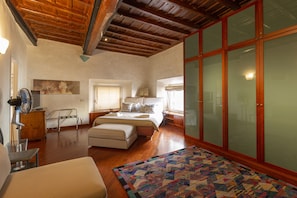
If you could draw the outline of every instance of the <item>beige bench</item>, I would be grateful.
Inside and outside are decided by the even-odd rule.
[[[101,124],[93,127],[88,130],[88,142],[89,146],[107,147],[110,148],[128,149],[137,138],[137,135],[135,127],[131,125],[123,124],[111,124],[105,123],[107,124]]]
[[[85,198],[103,198],[107,197],[106,187],[96,165],[91,157],[83,157],[38,167],[12,173],[10,174],[11,166],[6,147],[0,144],[0,197],[3,198],[29,197],[56,198],[68,197]]]

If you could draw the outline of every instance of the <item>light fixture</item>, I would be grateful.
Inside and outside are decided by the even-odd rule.
[[[255,76],[255,74],[251,72],[246,74],[245,75],[245,79],[248,80],[253,80]]]
[[[0,52],[1,54],[5,54],[6,50],[7,50],[9,43],[9,41],[7,39],[0,37]]]

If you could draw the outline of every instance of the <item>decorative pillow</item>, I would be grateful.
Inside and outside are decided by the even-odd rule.
[[[6,147],[4,147],[1,143],[0,146],[0,168],[1,166],[0,171],[0,189],[1,189],[6,180],[7,177],[10,173],[11,169],[11,165],[10,161]]]
[[[155,105],[153,104],[146,104],[142,106],[142,112],[145,113],[155,113]]]
[[[139,103],[133,103],[132,110],[132,112],[141,112],[141,107],[143,106]]]
[[[131,112],[133,104],[131,103],[122,103],[121,111],[124,112]]]

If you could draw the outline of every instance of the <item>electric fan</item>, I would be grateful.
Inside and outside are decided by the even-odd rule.
[[[31,92],[26,88],[23,88],[19,90],[18,95],[16,98],[12,98],[8,100],[8,102],[11,106],[15,106],[15,110],[13,114],[12,123],[13,124],[17,125],[18,132],[17,145],[17,146],[19,145],[21,136],[20,135],[21,131],[21,127],[24,126],[21,122],[20,124],[20,113],[29,113],[32,109],[32,107],[33,101]]]

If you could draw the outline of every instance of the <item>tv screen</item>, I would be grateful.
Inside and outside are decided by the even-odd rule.
[[[40,103],[40,91],[38,90],[31,90],[33,102],[33,107],[31,108],[36,109],[37,109],[41,108]]]

